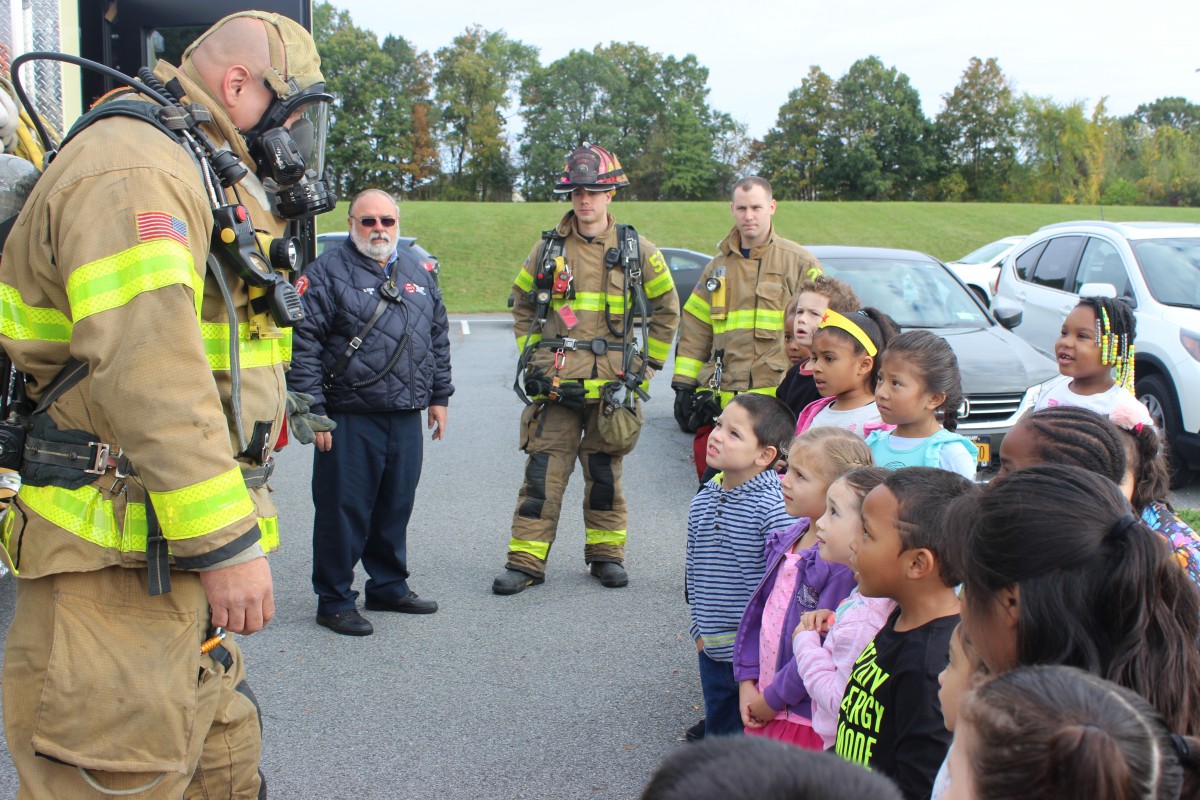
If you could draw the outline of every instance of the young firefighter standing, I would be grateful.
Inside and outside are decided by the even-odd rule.
[[[585,143],[568,154],[564,173],[553,191],[571,196],[572,210],[535,245],[513,284],[514,330],[521,355],[518,370],[527,404],[520,423],[520,443],[528,458],[513,520],[505,571],[492,581],[495,594],[515,594],[544,581],[547,558],[556,533],[563,494],[578,457],[584,473],[585,562],[603,586],[613,588],[628,585],[624,565],[627,513],[621,485],[622,460],[635,446],[642,412],[631,391],[642,391],[652,370],[662,369],[678,326],[679,308],[671,274],[657,248],[628,226],[617,225],[608,210],[617,189],[629,185],[617,159],[603,148]],[[643,306],[643,319],[635,318],[636,306]],[[624,403],[616,395],[626,392]]]
[[[252,304],[235,258],[209,262],[217,214],[230,241],[255,240],[254,228],[280,235],[285,221],[271,213],[261,178],[282,178],[264,151],[264,142],[325,141],[300,115],[328,103],[315,44],[303,27],[278,15],[250,11],[223,18],[187,50],[179,69],[160,61],[154,72],[169,90],[204,108],[195,112],[207,136],[237,159],[213,157],[204,176],[200,160],[149,120],[121,115],[99,119],[66,144],[38,182],[6,242],[0,273],[0,342],[27,379],[29,396],[47,407],[35,413],[25,451],[24,484],[2,530],[6,561],[17,576],[16,605],[4,656],[4,724],[23,799],[103,796],[256,798],[265,790],[259,776],[260,722],[238,646],[220,632],[254,633],[274,616],[271,574],[264,553],[278,544],[277,518],[265,485],[284,417],[284,336]],[[219,167],[239,160],[255,174],[237,175]],[[81,379],[47,390],[63,369]],[[299,172],[321,168],[308,152]],[[287,188],[301,181],[294,175],[271,188]],[[233,353],[241,356],[241,372],[230,372]],[[237,185],[223,195],[217,176]]]

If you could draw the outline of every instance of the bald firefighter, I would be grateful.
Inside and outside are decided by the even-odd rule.
[[[719,253],[705,268],[684,305],[672,385],[676,393],[674,416],[683,431],[696,433],[695,453],[698,473],[704,473],[705,443],[715,418],[734,395],[745,392],[774,394],[789,365],[783,331],[786,306],[804,277],[820,273],[820,262],[805,248],[776,234],[772,220],[776,207],[770,182],[754,175],[740,180],[734,186],[730,208],[735,224],[719,247]]]
[[[254,633],[275,614],[267,552],[278,544],[277,516],[265,487],[285,412],[284,364],[290,357],[290,285],[260,257],[268,249],[257,240],[282,233],[286,216],[308,216],[331,205],[312,142],[323,142],[322,119],[328,100],[314,42],[301,25],[275,14],[243,12],[221,20],[186,51],[180,68],[157,63],[158,91],[173,94],[190,110],[194,147],[143,111],[169,109],[129,93],[99,106],[107,116],[86,115],[35,187],[7,241],[0,266],[0,343],[26,377],[28,396],[37,405],[25,445],[22,488],[2,526],[5,561],[18,578],[15,610],[3,659],[3,713],[7,743],[18,773],[20,798],[100,797],[117,794],[149,798],[255,798],[266,793],[259,774],[260,720],[240,650],[228,633]]]
[[[626,587],[625,554],[627,511],[621,484],[622,458],[634,449],[641,424],[641,399],[652,371],[663,368],[678,325],[679,307],[670,271],[656,247],[628,226],[617,225],[608,210],[616,191],[629,183],[616,157],[603,148],[585,143],[571,152],[554,193],[570,195],[572,210],[534,246],[513,284],[514,331],[520,353],[517,392],[528,404],[520,422],[520,444],[528,456],[514,516],[505,571],[493,580],[493,592],[507,596],[544,581],[548,555],[556,535],[563,494],[578,458],[584,477],[585,562],[603,587]]]

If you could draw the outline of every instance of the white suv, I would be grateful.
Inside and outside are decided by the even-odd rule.
[[[1040,351],[1051,354],[1066,314],[1075,306],[1081,294],[1123,297],[1133,305],[1137,321],[1136,350],[1136,390],[1173,445],[1172,484],[1178,486],[1187,482],[1191,470],[1200,469],[1200,225],[1179,223],[1080,221],[1045,226],[1024,240],[1002,264],[993,308],[999,320]]]

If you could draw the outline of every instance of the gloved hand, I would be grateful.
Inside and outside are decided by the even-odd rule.
[[[557,391],[556,402],[574,410],[582,409],[586,403],[585,390],[581,383],[574,381],[561,381]],[[531,397],[548,397],[554,389],[551,379],[539,370],[531,370],[525,374],[524,386],[526,394]]]
[[[712,425],[716,418],[722,412],[718,394],[709,389],[698,389],[693,396],[693,403],[689,423],[693,431],[706,426]]]
[[[696,429],[690,423],[692,409],[694,402],[693,398],[695,387],[678,384],[671,384],[676,393],[674,405],[674,416],[681,430],[686,433],[693,433]]]
[[[314,398],[310,394],[288,391],[286,402],[286,412],[290,430],[296,441],[305,445],[314,443],[316,432],[330,432],[336,428],[336,423],[325,416],[311,413],[311,404]]]
[[[526,372],[524,379],[524,389],[527,396],[531,397],[548,395],[551,388],[551,382],[549,377],[539,370],[531,370]]]
[[[558,395],[557,402],[562,405],[573,410],[579,410],[583,409],[586,403],[585,392],[584,386],[580,383],[573,381],[563,381],[558,388]]]

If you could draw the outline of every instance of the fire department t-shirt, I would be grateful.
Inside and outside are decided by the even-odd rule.
[[[958,615],[939,618],[910,631],[896,632],[895,625],[901,611],[898,607],[889,617],[885,625],[857,659],[850,675],[839,713],[835,750],[843,758],[888,776],[897,784],[906,798],[924,800],[930,796],[934,779],[947,752],[952,736],[945,728],[938,698],[938,675],[948,663],[948,651],[951,634],[959,619]]]

